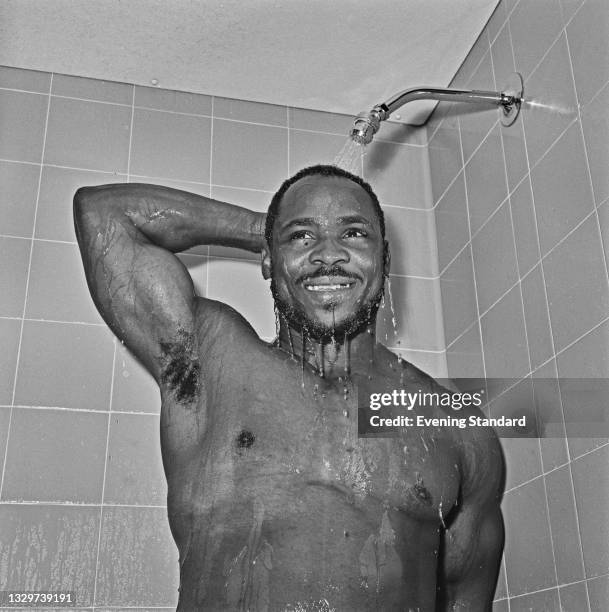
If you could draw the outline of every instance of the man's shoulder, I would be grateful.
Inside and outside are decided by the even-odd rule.
[[[234,339],[242,342],[248,340],[262,342],[250,323],[236,310],[226,303],[211,299],[198,297],[195,304],[194,315],[196,328],[200,339],[205,342],[212,342],[221,341],[227,343]]]
[[[381,360],[382,368],[384,372],[399,380],[404,385],[418,385],[422,387],[426,390],[430,390],[438,385],[435,379],[430,375],[412,363],[405,359],[398,353],[393,352],[384,345],[379,343],[377,346]]]
[[[477,407],[469,407],[462,411],[461,418],[466,419],[468,423],[467,427],[457,430],[458,441],[463,479],[462,487],[471,493],[484,496],[491,495],[500,495],[503,490],[505,474],[505,465],[503,453],[498,436],[493,427],[479,423],[484,423],[485,414]]]

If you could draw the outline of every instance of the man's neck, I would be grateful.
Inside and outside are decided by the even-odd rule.
[[[278,344],[280,349],[297,359],[306,362],[318,372],[320,376],[328,380],[335,380],[348,377],[355,372],[368,372],[374,361],[376,341],[375,331],[376,321],[372,322],[355,335],[349,336],[314,338],[304,329],[297,329],[290,326],[280,317]]]

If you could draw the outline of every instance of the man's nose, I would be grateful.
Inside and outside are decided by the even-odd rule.
[[[343,247],[340,243],[332,238],[328,237],[317,241],[309,256],[309,261],[313,264],[321,264],[329,266],[341,263],[347,263],[350,259],[348,250]]]

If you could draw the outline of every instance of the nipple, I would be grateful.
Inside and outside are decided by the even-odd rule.
[[[248,430],[243,429],[237,437],[237,444],[239,448],[250,448],[253,444],[255,440],[254,434]]]

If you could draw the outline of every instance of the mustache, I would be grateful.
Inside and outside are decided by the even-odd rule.
[[[298,280],[298,282],[303,283],[310,280],[322,277],[331,277],[333,276],[345,278],[353,278],[351,279],[361,280],[360,276],[352,272],[347,271],[339,265],[329,266],[322,265],[317,270],[312,273],[301,276]]]

